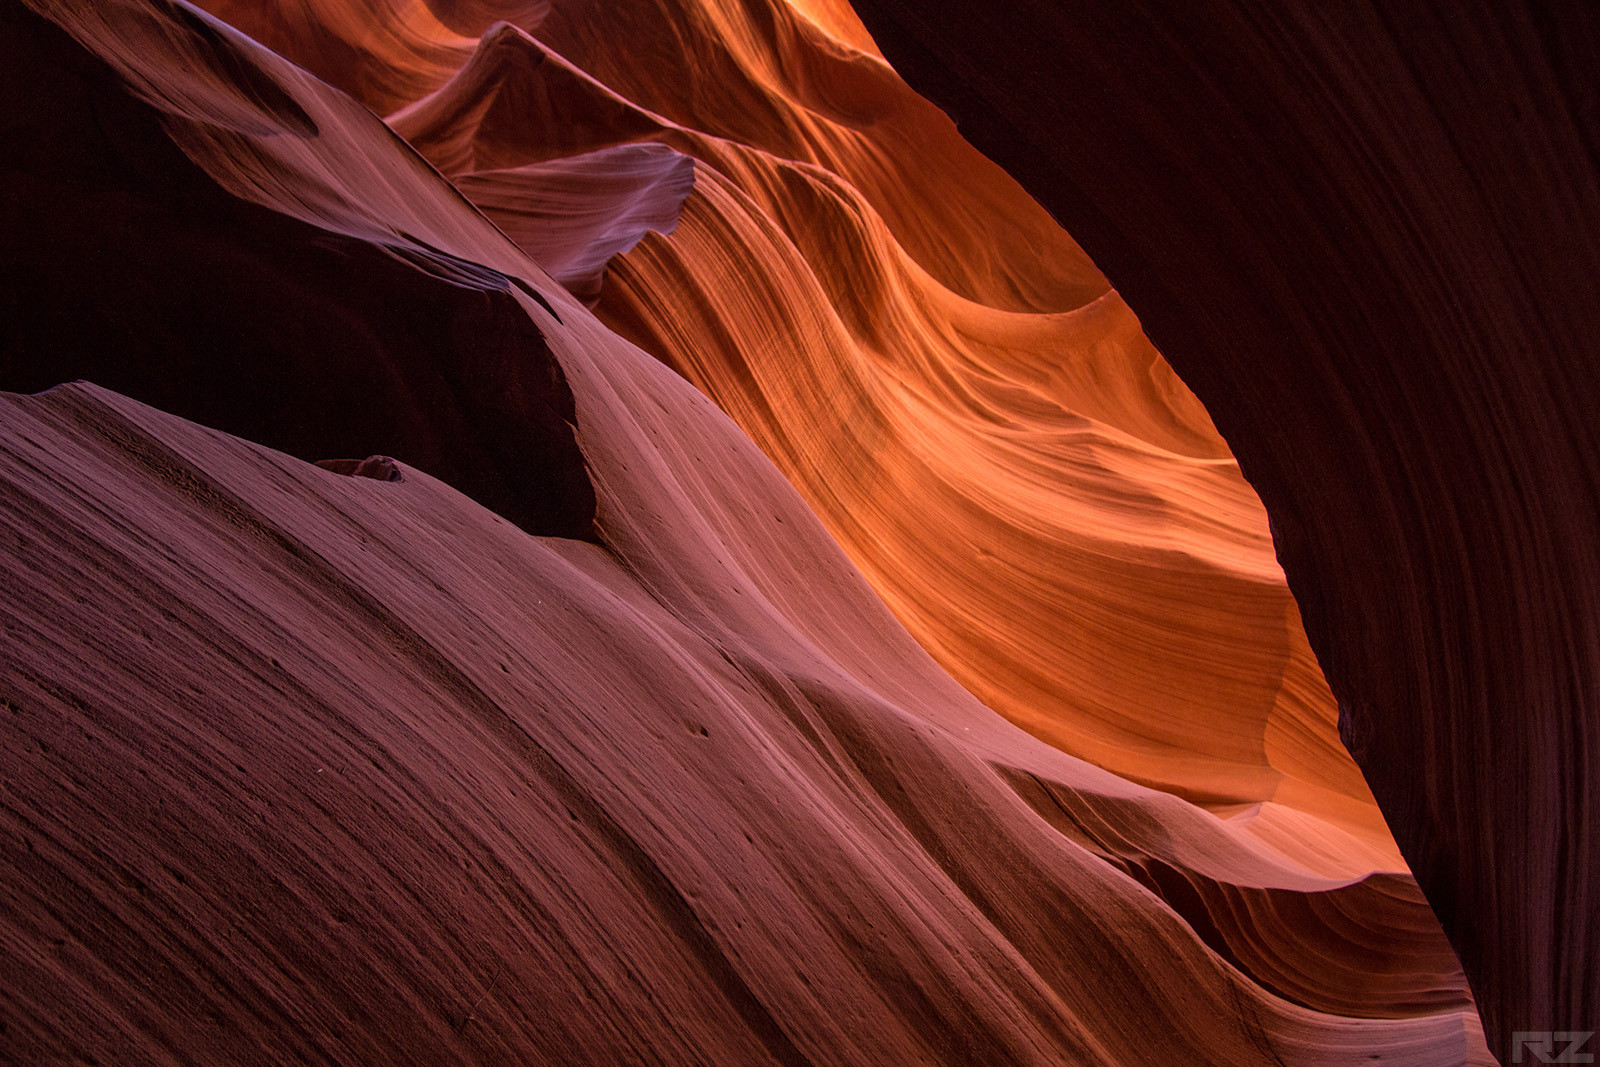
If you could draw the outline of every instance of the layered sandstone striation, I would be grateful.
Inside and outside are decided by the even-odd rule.
[[[1264,514],[1204,411],[1145,338],[1136,319],[1065,232],[874,55],[850,46],[781,2],[759,6],[630,0],[582,8],[557,6],[536,21],[492,23],[456,74],[393,112],[388,121],[511,235],[521,233],[530,203],[501,177],[516,169],[658,144],[695,159],[696,184],[671,239],[650,238],[617,265],[597,309],[606,322],[677,369],[734,417],[793,482],[904,624],[962,684],[1030,732],[1104,767],[1224,812],[1259,817],[1260,831],[1344,869],[1403,866],[1370,795],[1336,735],[1336,712],[1273,554]]]
[[[1593,361],[1600,339],[1600,112],[1595,107],[1600,25],[1592,5],[1383,3],[1254,5],[1230,2],[1132,3],[1081,10],[1025,0],[986,5],[865,0],[857,5],[881,47],[913,84],[950,109],[967,135],[1011,170],[1087,247],[1215,418],[1272,516],[1276,546],[1341,709],[1341,732],[1372,786],[1404,854],[1462,956],[1497,1052],[1511,1060],[1515,1032],[1600,1029],[1600,796],[1595,787],[1600,750],[1600,429],[1600,380]]]
[[[61,118],[9,117],[7,294],[6,357],[0,403],[1,611],[0,807],[4,1058],[218,1062],[1107,1063],[1321,1064],[1489,1062],[1462,971],[1347,757],[1256,503],[1206,416],[1078,247],[894,76],[841,5],[220,4],[255,40],[177,1],[30,0],[0,20],[12,90],[53,93]]]

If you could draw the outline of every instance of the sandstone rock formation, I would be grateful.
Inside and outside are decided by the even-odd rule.
[[[1276,546],[1341,709],[1341,730],[1464,963],[1496,1049],[1509,1060],[1514,1032],[1600,1030],[1600,790],[1600,466],[1600,377],[1593,362],[1600,343],[1600,109],[1596,109],[1600,19],[1591,4],[1312,3],[1142,2],[1082,8],[1020,0],[984,5],[863,0],[857,5],[879,44],[909,80],[956,115],[965,133],[1015,174],[1083,242],[1211,413],[1273,517]]]
[[[1453,1064],[1489,1061],[1462,971],[1334,733],[1332,705],[1272,557],[1262,512],[1200,408],[1073,240],[897,79],[841,4],[215,3],[255,40],[176,0],[31,0],[0,15],[11,99],[51,100],[54,122],[18,107],[8,116],[5,389],[0,420],[3,622],[0,740],[4,1058],[210,1062],[977,1063]]]

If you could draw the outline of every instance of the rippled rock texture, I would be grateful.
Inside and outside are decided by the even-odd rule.
[[[0,1053],[15,1061],[1332,1064],[1489,1062],[1462,970],[1348,755],[1256,499],[1208,418],[1080,247],[889,68],[842,3],[214,2],[214,16],[172,0],[35,0],[3,10],[9,92],[57,108],[8,113],[5,366],[1,406],[0,833],[5,834]]]

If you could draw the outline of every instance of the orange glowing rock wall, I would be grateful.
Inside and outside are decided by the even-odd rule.
[[[1099,1063],[1323,1064],[1488,1062],[1462,972],[1333,733],[1331,706],[1272,555],[1262,513],[1206,417],[1073,241],[873,55],[841,6],[588,4],[217,3],[254,41],[180,3],[35,0],[0,12],[9,89],[65,102],[52,116],[17,107],[8,196],[6,280],[36,314],[230,357],[175,367],[5,319],[6,353],[38,377],[92,363],[133,399],[87,384],[0,400],[0,514],[4,527],[0,718],[5,1058],[224,1062]],[[360,406],[417,413],[392,463],[329,434]],[[521,477],[522,529],[482,506],[494,485],[447,486],[428,467]],[[298,424],[294,457],[194,423],[255,434]],[[344,268],[317,301],[305,267],[333,256]],[[257,382],[276,382],[284,419],[262,418]],[[300,327],[295,347],[235,342]],[[118,256],[94,253],[115,222]]]
[[[1509,1061],[1534,1057],[1516,1034],[1600,1030],[1600,623],[1600,372],[1600,163],[1600,22],[1595,5],[1526,2],[1240,3],[1224,0],[1066,6],[1029,0],[983,4],[860,0],[881,46],[917,86],[941,101],[1089,247],[1215,416],[1272,513],[1279,552],[1341,706],[1341,729],[1469,971],[1496,1052]]]
[[[258,11],[244,26],[375,107],[511,235],[525,229],[511,175],[538,162],[650,139],[695,158],[696,184],[671,239],[652,237],[615,267],[598,309],[602,319],[681,372],[734,417],[787,474],[902,622],[973,693],[1039,737],[1123,775],[1231,813],[1264,802],[1263,830],[1314,850],[1397,867],[1401,864],[1363,781],[1337,740],[1334,710],[1272,551],[1263,511],[1200,406],[1144,337],[1136,320],[1078,248],[1008,177],[964,143],[944,115],[906,89],[837,6],[803,17],[787,5],[628,2],[565,6],[492,29],[447,77],[435,44],[450,34],[397,22],[415,40],[403,49],[384,35],[345,68],[326,56],[328,36]],[[406,97],[367,70],[408,70],[419,85]],[[482,8],[475,22],[458,9],[449,24],[464,33],[503,12]]]

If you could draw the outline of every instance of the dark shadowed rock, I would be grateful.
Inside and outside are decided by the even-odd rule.
[[[388,242],[329,231],[231,195],[173,144],[159,112],[56,27],[13,4],[0,13],[0,92],[8,103],[2,123],[7,152],[0,173],[0,389],[30,393],[85,378],[167,410],[309,460],[382,451],[441,478],[533,533],[589,537],[595,500],[574,435],[575,409],[560,367],[505,276],[397,233]],[[188,51],[213,58],[192,76],[243,86],[236,95],[203,94],[176,80],[162,86],[164,102],[193,121],[251,137],[316,139],[316,126],[290,96],[214,30],[187,38]],[[192,12],[172,23],[181,29],[208,25]]]
[[[886,56],[1055,213],[1128,300],[1161,350],[1205,403],[1273,517],[1276,544],[1316,651],[1342,707],[1341,727],[1421,885],[1459,951],[1493,1045],[1505,1057],[1515,1031],[1600,1029],[1600,797],[1595,768],[1600,760],[1600,326],[1600,13],[1590,4],[1244,3],[1228,0],[1071,5],[1013,0],[998,4],[864,0],[856,5]]]

